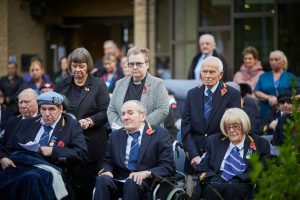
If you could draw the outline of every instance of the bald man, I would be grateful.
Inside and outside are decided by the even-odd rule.
[[[29,118],[34,117],[38,114],[38,105],[36,100],[38,96],[37,92],[34,90],[30,88],[26,89],[23,89],[18,96],[18,106],[20,114],[21,115],[11,117],[7,122],[6,125],[5,129],[3,133],[0,137],[0,144],[3,145],[7,143],[10,139],[11,138],[14,131],[18,125],[21,120]]]
[[[198,53],[193,59],[190,68],[188,76],[188,79],[192,79],[201,80],[200,74],[201,68],[201,63],[206,57],[210,56],[214,56],[220,58],[223,64],[223,66],[226,72],[227,66],[227,64],[225,60],[216,50],[216,44],[214,36],[210,34],[204,34],[199,37],[199,41],[200,53]]]

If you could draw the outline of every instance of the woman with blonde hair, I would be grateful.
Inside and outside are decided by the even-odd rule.
[[[296,76],[291,73],[286,71],[288,68],[288,63],[286,55],[280,50],[276,50],[271,52],[269,56],[269,60],[271,68],[271,71],[265,73],[261,75],[259,79],[255,88],[255,95],[259,100],[260,108],[260,112],[262,116],[263,116],[272,109],[272,107],[276,109],[278,103],[277,98],[280,93],[284,91],[291,90],[291,85],[292,79]]]

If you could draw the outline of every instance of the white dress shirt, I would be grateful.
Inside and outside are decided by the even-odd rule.
[[[244,143],[246,135],[245,137],[245,134],[243,139],[239,144],[235,145],[230,142],[230,143],[229,147],[228,147],[222,162],[221,167],[220,165],[220,170],[222,171],[224,170],[224,166],[225,160],[230,153],[231,151],[234,147],[238,147],[239,149],[239,153],[241,157],[242,158],[243,158],[244,152]]]
[[[131,143],[133,139],[133,138],[130,134],[130,132],[127,132],[128,135],[126,147],[125,162],[126,167],[128,167],[128,163],[129,157],[131,147]],[[138,139],[139,147],[141,144],[141,143],[143,132],[144,131],[145,123],[143,123],[143,125],[139,128],[140,134],[139,138]]]
[[[44,128],[45,127],[41,126],[35,138],[34,142],[39,143],[41,137],[44,132]],[[50,125],[52,128],[50,132],[49,133],[49,140],[50,140],[55,127],[59,120],[60,120],[61,116],[61,114],[56,121],[51,125]],[[46,125],[44,121],[43,120],[42,118],[40,122],[42,125]]]

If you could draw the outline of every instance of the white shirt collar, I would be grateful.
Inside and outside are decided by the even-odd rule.
[[[60,113],[60,116],[58,118],[53,124],[47,126],[51,126],[53,130],[54,130],[54,129],[56,125],[60,119],[62,115]],[[43,119],[43,117],[40,122],[42,125],[46,125]]]
[[[233,149],[234,147],[238,147],[240,151],[244,148],[244,143],[246,136],[245,134],[244,137],[242,141],[236,145],[235,145],[230,142],[230,149]]]
[[[144,121],[143,123],[139,129],[137,130],[140,131],[141,136],[142,135],[144,130],[145,125]],[[131,132],[132,133],[133,132],[126,131],[126,132],[129,136]],[[135,132],[135,131],[134,130],[134,132]]]
[[[210,89],[212,92],[213,94],[215,92],[219,84],[219,80],[217,83],[218,84],[216,84]],[[206,85],[205,87],[204,93],[206,96],[206,91],[209,89]]]

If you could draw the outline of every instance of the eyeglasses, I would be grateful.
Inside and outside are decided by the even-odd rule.
[[[140,62],[133,63],[135,62],[131,62],[129,63],[128,64],[129,69],[130,68],[134,68],[135,65],[137,68],[141,68],[143,65],[144,64],[148,62],[142,62],[144,63]]]
[[[231,130],[232,127],[234,130],[240,130],[242,128],[242,124],[235,124],[229,125],[231,124],[227,124],[226,123],[225,128],[227,131]]]

